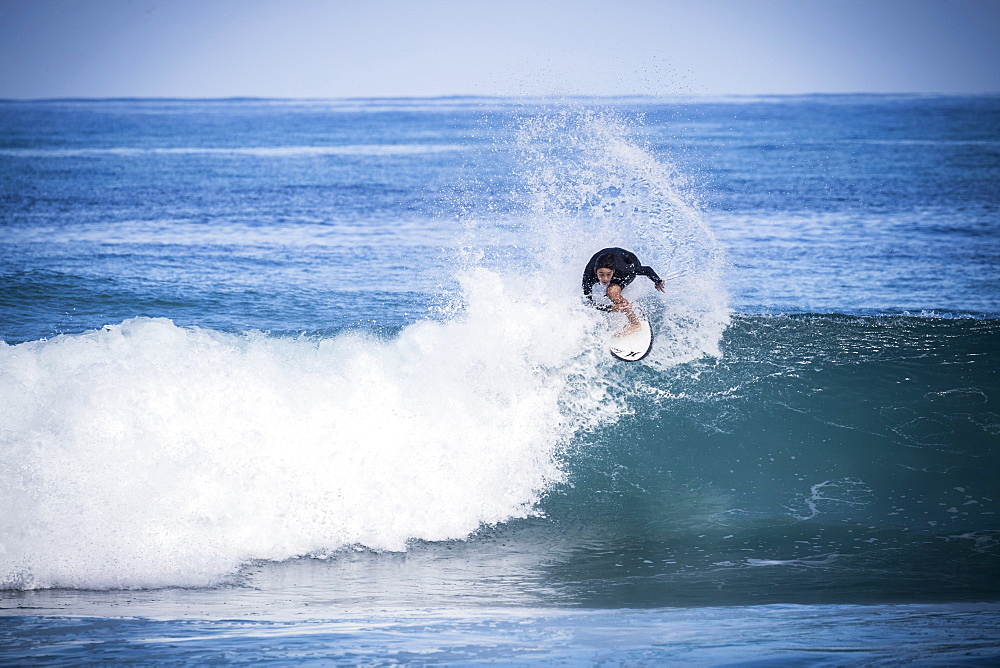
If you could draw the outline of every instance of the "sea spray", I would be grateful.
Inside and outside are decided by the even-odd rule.
[[[532,257],[544,259],[543,280],[550,288],[579,293],[580,275],[590,256],[602,247],[619,246],[635,251],[643,263],[654,267],[667,282],[666,295],[659,296],[646,279],[639,278],[626,291],[626,296],[637,298],[653,318],[658,342],[646,364],[661,368],[709,354],[719,355],[717,344],[728,322],[727,298],[723,284],[724,254],[698,206],[696,192],[689,180],[668,160],[656,155],[633,139],[638,130],[620,114],[610,110],[570,107],[524,118],[515,134],[523,185],[520,195],[526,212],[524,248],[530,248]]]

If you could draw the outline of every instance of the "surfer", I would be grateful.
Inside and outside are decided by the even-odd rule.
[[[642,265],[635,254],[622,248],[613,247],[600,250],[590,259],[584,272],[582,282],[583,292],[589,303],[599,309],[625,313],[630,321],[627,330],[633,330],[639,328],[639,321],[632,309],[630,302],[622,296],[622,289],[628,285],[639,275],[645,276],[654,282],[654,287],[661,292],[665,292],[664,282],[651,267]],[[605,286],[606,295],[611,302],[610,307],[593,304],[592,288],[599,282]]]

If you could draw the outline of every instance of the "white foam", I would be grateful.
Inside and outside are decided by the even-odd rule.
[[[532,514],[541,494],[563,476],[558,459],[559,446],[605,401],[601,383],[594,381],[592,322],[583,314],[552,311],[545,302],[523,303],[509,297],[499,275],[480,269],[463,276],[467,309],[452,322],[418,322],[390,341],[352,333],[325,340],[287,339],[183,328],[161,319],[136,319],[88,333],[0,348],[0,457],[0,538],[0,586],[21,588],[204,585],[219,581],[248,559],[279,559],[359,545],[379,550],[402,550],[409,539],[464,539],[478,527]]]

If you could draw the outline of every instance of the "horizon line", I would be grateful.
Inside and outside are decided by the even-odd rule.
[[[638,93],[616,94],[509,95],[463,94],[429,95],[407,95],[389,96],[385,95],[332,97],[316,96],[291,97],[285,96],[260,96],[248,95],[209,97],[199,96],[67,96],[39,97],[0,97],[0,103],[66,102],[165,101],[201,102],[262,102],[271,101],[296,102],[409,101],[436,101],[509,100],[558,102],[563,101],[621,99],[656,100],[757,99],[761,98],[848,97],[1000,97],[1000,91],[970,92],[858,92],[763,93],[727,93],[711,94],[707,93],[661,94]]]

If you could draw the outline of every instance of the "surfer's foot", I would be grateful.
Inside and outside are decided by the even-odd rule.
[[[637,331],[641,328],[641,324],[637,322],[628,324],[617,336],[622,337],[627,336]]]

